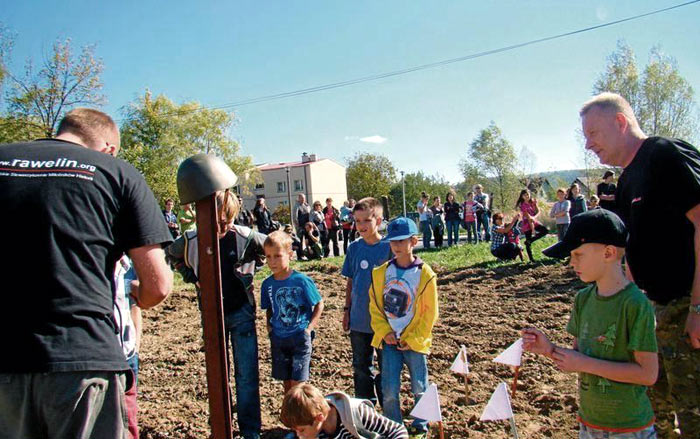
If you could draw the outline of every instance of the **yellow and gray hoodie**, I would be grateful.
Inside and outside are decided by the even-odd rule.
[[[438,318],[438,304],[436,275],[430,267],[417,257],[410,267],[397,267],[395,258],[382,265],[373,269],[370,293],[370,305],[371,325],[374,332],[372,344],[375,348],[381,348],[384,337],[391,332],[396,332],[400,339],[401,343],[406,345],[413,351],[429,355],[432,339],[432,329]]]

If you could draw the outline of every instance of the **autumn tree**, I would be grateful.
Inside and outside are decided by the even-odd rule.
[[[100,106],[106,102],[101,92],[103,85],[100,78],[103,68],[102,61],[95,57],[95,45],[84,46],[79,55],[74,55],[70,38],[63,41],[56,41],[53,46],[51,55],[43,61],[41,67],[36,69],[32,60],[27,60],[23,76],[6,70],[11,87],[8,100],[8,113],[13,119],[36,126],[45,137],[53,137],[58,123],[67,111],[78,106]]]
[[[177,199],[176,176],[178,166],[186,158],[200,152],[214,154],[223,159],[236,174],[242,187],[255,182],[259,176],[250,156],[240,155],[240,145],[227,134],[233,123],[233,115],[223,110],[207,109],[196,102],[176,104],[164,95],[154,96],[147,90],[144,95],[124,109],[125,118],[121,128],[122,157],[131,163],[144,174],[147,182],[159,201],[169,197]]]
[[[482,174],[489,179],[491,187],[485,187],[486,191],[493,195],[493,207],[502,210],[512,209],[520,186],[516,164],[516,154],[513,146],[504,136],[493,120],[488,127],[481,130],[479,134],[469,145],[466,158],[459,163],[464,179],[473,178],[474,174]]]
[[[652,48],[649,55],[649,61],[640,76],[634,53],[624,41],[619,41],[617,48],[608,58],[605,70],[596,81],[593,88],[594,95],[606,91],[618,93],[629,101],[638,119],[642,131],[648,135],[656,135],[681,138],[692,141],[697,137],[696,104],[694,98],[694,91],[687,80],[681,76],[676,60],[672,57],[663,53],[659,47]]]
[[[402,212],[403,206],[403,185],[405,185],[406,208],[408,213],[416,210],[416,205],[420,198],[421,192],[425,192],[431,196],[431,201],[433,196],[439,196],[444,203],[446,194],[451,191],[451,186],[441,175],[426,175],[421,171],[405,174],[403,184],[400,178],[390,189],[390,199],[393,206],[392,213]]]
[[[382,196],[388,196],[392,185],[396,179],[396,170],[391,161],[385,155],[358,152],[352,158],[347,159],[346,178],[347,183],[348,197],[358,200],[365,197],[374,197],[378,199]]]

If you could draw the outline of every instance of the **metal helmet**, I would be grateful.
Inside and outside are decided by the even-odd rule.
[[[234,172],[230,168],[222,159],[214,155],[200,153],[188,158],[181,163],[178,169],[177,176],[177,185],[180,201],[183,204],[195,202],[204,198],[218,191],[230,188],[236,184],[238,179]]]

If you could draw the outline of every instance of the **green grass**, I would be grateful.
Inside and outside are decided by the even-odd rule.
[[[480,243],[478,244],[464,244],[447,248],[423,250],[417,252],[418,256],[435,270],[439,272],[448,272],[475,266],[490,268],[490,267],[520,264],[519,259],[515,261],[500,261],[491,255],[490,248],[490,243]],[[300,271],[327,271],[333,267],[341,268],[344,260],[344,256],[340,256],[313,261],[292,261],[291,265],[293,269]],[[540,253],[543,249],[557,242],[556,235],[549,235],[533,243],[533,251],[536,261],[553,261]],[[272,274],[266,265],[255,276],[256,281],[261,281]]]

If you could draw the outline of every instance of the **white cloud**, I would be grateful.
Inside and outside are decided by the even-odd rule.
[[[366,143],[381,144],[385,143],[388,139],[379,135],[372,135],[374,136],[365,137],[358,139],[361,141]]]

